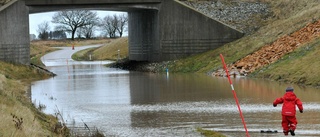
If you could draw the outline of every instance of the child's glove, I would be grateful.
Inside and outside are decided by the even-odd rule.
[[[303,114],[303,110],[299,110],[301,114],[302,112]]]
[[[272,105],[275,107],[278,105],[274,104]]]

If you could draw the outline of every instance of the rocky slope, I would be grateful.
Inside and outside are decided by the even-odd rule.
[[[286,35],[280,38],[274,42],[272,44],[263,46],[262,48],[251,54],[234,63],[235,64],[230,64],[228,68],[230,71],[230,75],[233,75],[244,76],[258,69],[268,65],[275,62],[285,55],[293,51],[300,46],[313,40],[320,37],[320,20],[309,24],[303,28],[289,35]],[[213,75],[218,76],[225,76],[224,71],[220,69],[213,73]]]
[[[183,1],[183,2],[192,7],[198,11],[214,19],[224,23],[247,34],[248,34],[256,30],[262,26],[266,21],[271,14],[271,13],[270,9],[267,3],[259,2],[242,1],[240,0],[235,1],[217,0],[213,0],[211,1]]]

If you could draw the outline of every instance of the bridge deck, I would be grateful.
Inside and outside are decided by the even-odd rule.
[[[161,3],[162,0],[75,0],[53,0],[27,0],[26,3],[27,6],[34,6],[47,5],[45,6],[52,5],[88,5],[105,4],[148,4],[157,3]]]
[[[26,0],[25,5],[29,6],[29,13],[35,13],[44,12],[55,11],[71,9],[80,9],[99,10],[120,11],[129,11],[139,9],[152,9],[156,10],[159,8],[159,4],[163,1],[161,0]]]

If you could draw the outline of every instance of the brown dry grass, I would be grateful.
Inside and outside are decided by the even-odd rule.
[[[4,85],[0,90],[1,91],[0,98],[0,108],[1,106],[0,115],[1,122],[0,127],[0,136],[5,136],[3,137],[10,136],[18,137],[27,136],[44,136],[51,135],[51,134],[48,130],[44,130],[37,118],[36,120],[34,113],[34,112],[27,106],[31,104],[26,102],[28,102],[24,96],[25,96],[26,88],[25,90],[25,85],[20,82],[6,79],[3,75],[0,74],[0,82]],[[13,122],[14,118],[13,119],[12,114],[16,115],[19,118],[23,118],[22,129],[17,129],[16,125],[15,127],[15,122]],[[25,104],[22,103],[27,103]]]
[[[23,81],[25,82],[29,82],[34,80],[38,80],[48,78],[50,77],[48,75],[43,73],[39,73],[37,70],[32,68],[28,66],[23,65],[13,64],[7,63],[0,61],[0,74],[4,75],[6,78]]]
[[[57,121],[55,117],[45,115],[37,110],[33,105],[30,100],[27,96],[27,93],[30,92],[30,81],[37,80],[49,77],[44,74],[40,74],[36,71],[27,66],[21,65],[15,65],[8,63],[0,62],[0,117],[1,121],[0,128],[0,136],[6,137],[7,136],[17,137],[32,136],[38,137],[43,136],[59,136],[51,131],[51,129]],[[22,123],[21,122],[19,126],[15,125],[19,122],[12,121],[17,119],[21,119]],[[14,114],[17,118],[13,118]]]
[[[93,52],[93,56],[98,60],[117,60],[118,58],[118,51],[119,49],[120,59],[125,58],[128,56],[128,37],[122,37],[124,38],[119,38],[115,40],[110,43],[103,46],[99,48]]]
[[[58,49],[47,46],[46,45],[36,44],[31,43],[30,48],[30,53],[31,63],[39,66],[43,66],[45,65],[41,62],[40,58],[47,53],[57,50],[58,50]]]
[[[77,46],[92,45],[104,43],[109,43],[111,39],[90,39],[88,40],[73,40],[75,41],[69,40],[36,40],[31,42],[31,44],[37,46],[37,45],[41,46],[56,47],[70,47],[74,45],[75,47]]]
[[[73,59],[78,60],[89,60],[89,54],[91,54],[93,60],[117,60],[118,58],[118,53],[120,59],[127,58],[128,56],[128,37],[121,37],[123,38],[113,39],[112,39],[110,43],[108,43],[98,48],[95,48],[83,50],[76,53],[72,56]]]

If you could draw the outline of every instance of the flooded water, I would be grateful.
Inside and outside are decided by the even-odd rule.
[[[224,134],[231,137],[242,137],[246,136],[230,86],[226,78],[215,77],[207,76],[203,74],[165,74],[144,73],[127,71],[113,68],[107,68],[102,65],[110,62],[77,62],[73,61],[67,57],[57,56],[54,54],[43,57],[43,61],[47,65],[47,69],[57,74],[56,77],[45,80],[34,82],[31,87],[32,89],[32,100],[38,104],[42,104],[46,106],[45,113],[52,114],[60,112],[67,123],[82,126],[84,122],[90,127],[95,126],[108,136],[126,137],[157,136],[169,137],[178,136],[185,137],[202,136],[194,130],[199,127],[210,130],[219,131]],[[272,102],[277,98],[283,96],[285,89],[288,85],[276,82],[266,81],[258,79],[240,78],[234,78],[233,81],[250,136],[254,137],[258,136],[269,137],[283,136],[281,125],[281,104],[276,108],[272,106]],[[320,90],[311,88],[305,88],[294,85],[296,95],[304,102],[304,113],[297,113],[298,124],[296,132],[296,136],[320,136]],[[269,130],[276,130],[280,133],[272,134],[260,133],[260,130]]]

